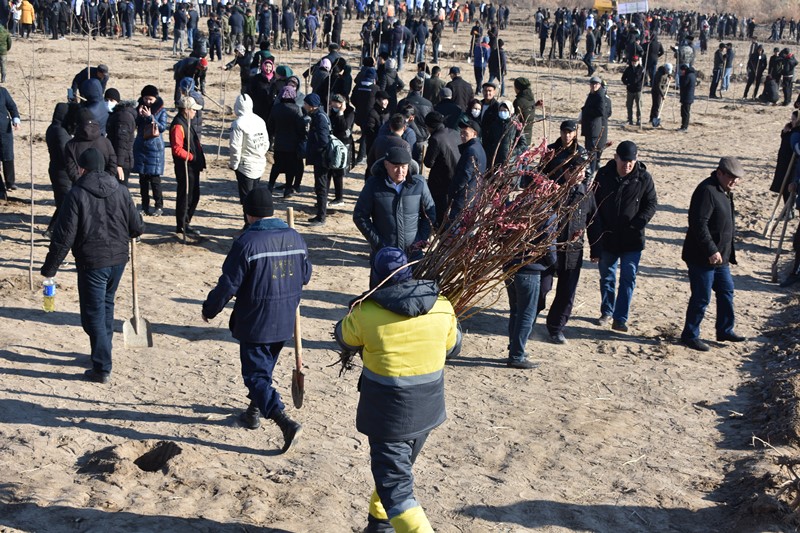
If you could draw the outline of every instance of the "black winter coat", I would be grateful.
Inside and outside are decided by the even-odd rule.
[[[691,198],[688,217],[689,224],[682,251],[682,259],[689,264],[705,266],[710,266],[709,258],[716,253],[720,253],[724,265],[729,263],[736,264],[734,244],[735,223],[734,216],[734,208],[732,195],[723,190],[714,171],[711,175],[698,185]]]
[[[448,191],[448,200],[450,204],[450,210],[448,216],[451,221],[455,221],[459,216],[462,210],[470,206],[473,200],[477,185],[477,176],[485,172],[487,167],[487,157],[478,137],[459,145],[460,156]]]
[[[368,179],[358,198],[353,214],[355,224],[371,246],[373,253],[385,247],[396,247],[407,251],[412,244],[429,239],[431,228],[431,222],[436,220],[435,206],[430,191],[422,175],[408,175],[399,194],[394,187],[389,185],[387,174],[381,158],[371,169],[372,176]]]
[[[587,190],[585,183],[580,183],[572,188],[567,198],[566,203],[567,208],[572,210],[569,218],[557,240],[561,244],[557,248],[557,261],[559,269],[577,269],[582,263],[586,228],[596,214],[597,208],[593,192]]]
[[[375,83],[362,83],[357,84],[353,90],[351,97],[351,102],[355,109],[355,122],[363,129],[370,112],[375,104],[375,96],[379,89]]]
[[[272,84],[275,80],[275,78],[271,81],[260,74],[250,78],[245,93],[253,99],[253,112],[263,120],[268,123],[273,106],[274,93],[272,89]]]
[[[117,160],[117,166],[125,169],[129,169],[133,168],[133,146],[136,136],[136,121],[137,113],[133,102],[120,102],[114,107],[114,111],[110,114],[107,126],[107,137],[114,148]]]
[[[430,136],[427,150],[425,154],[424,163],[430,170],[428,176],[428,185],[433,196],[442,197],[446,195],[450,185],[451,179],[454,174],[460,155],[458,147],[460,143],[460,137],[458,133],[440,124]]]
[[[83,120],[76,131],[74,138],[67,142],[64,150],[67,175],[74,185],[80,177],[80,170],[78,164],[78,160],[81,154],[86,150],[90,148],[95,148],[104,156],[105,164],[105,171],[113,176],[117,176],[117,162],[115,150],[111,143],[107,138],[100,135],[100,127],[98,123],[92,119],[88,120]]]
[[[144,224],[132,200],[127,188],[120,183],[115,176],[102,171],[91,171],[82,176],[74,185],[62,204],[54,228],[49,250],[41,271],[44,277],[53,277],[71,248],[78,270],[91,270],[127,263],[130,239],[141,235],[144,230]]]
[[[460,108],[462,113],[466,111],[470,101],[474,98],[474,91],[472,86],[461,77],[456,77],[445,86],[452,90],[452,101]]]
[[[282,100],[274,106],[270,115],[267,124],[269,134],[272,141],[272,147],[275,152],[296,152],[301,144],[306,138],[306,131],[302,113],[299,107],[293,100]],[[275,134],[280,130],[280,135]]]
[[[772,182],[769,189],[771,192],[780,193],[787,171],[789,171],[789,177],[787,183],[791,183],[795,173],[789,167],[792,157],[793,152],[790,140],[793,131],[800,131],[800,127],[791,130],[781,131],[781,141],[777,157],[776,165]]]
[[[583,136],[587,139],[599,139],[603,133],[604,127],[604,122],[603,117],[605,117],[607,101],[603,94],[602,89],[589,93],[581,110],[581,129]],[[587,149],[593,149],[595,146],[589,146],[590,142],[587,142]]]
[[[644,81],[644,68],[640,65],[628,65],[628,66],[623,73],[621,81],[626,87],[628,93],[641,93]]]
[[[513,102],[514,112],[518,115],[523,123],[523,133],[528,142],[532,141],[532,135],[535,116],[535,101],[534,96],[530,88],[526,88],[519,92]]]
[[[693,67],[689,67],[679,78],[679,91],[680,95],[679,99],[681,104],[693,104],[695,97],[695,88],[697,84],[696,72]]]
[[[458,131],[459,129],[458,122],[463,111],[452,99],[446,99],[438,103],[434,108],[434,110],[442,114],[445,118],[444,122],[445,126],[453,130]]]
[[[611,160],[597,172],[595,196],[598,211],[589,227],[589,234],[592,258],[600,257],[600,251],[607,251],[617,253],[643,250],[645,246],[645,227],[654,215],[657,207],[657,196],[652,177],[642,162],[637,162],[630,174],[622,178],[618,176],[615,161]]]
[[[6,88],[0,87],[0,160],[5,161],[10,161],[14,160],[14,139],[12,125],[13,118],[19,119],[19,114],[15,103]]]
[[[58,189],[63,192],[67,192],[72,187],[72,183],[66,171],[65,148],[67,143],[71,138],[71,136],[63,125],[68,113],[69,107],[67,103],[58,103],[55,108],[52,121],[46,132],[45,138],[50,158],[48,170],[50,179],[53,186],[54,190]]]

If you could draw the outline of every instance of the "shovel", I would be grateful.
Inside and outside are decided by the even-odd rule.
[[[133,304],[133,317],[123,323],[123,334],[125,346],[129,348],[149,347],[153,347],[152,333],[150,323],[145,319],[140,316],[138,302],[137,286],[136,263],[136,241],[132,238],[131,245],[132,294]]]
[[[302,407],[304,396],[304,375],[302,371],[302,339],[300,319],[301,319],[299,304],[296,310],[294,332],[295,354],[295,367],[292,374],[292,385],[291,389],[293,404],[298,409]],[[294,228],[294,213],[292,207],[288,207],[287,214],[288,224],[290,228]]]

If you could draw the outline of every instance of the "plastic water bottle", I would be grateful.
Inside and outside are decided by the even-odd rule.
[[[43,310],[46,312],[51,312],[55,311],[56,281],[52,278],[46,278],[43,283]]]

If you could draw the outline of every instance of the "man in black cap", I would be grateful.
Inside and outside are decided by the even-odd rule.
[[[631,141],[623,141],[617,147],[615,158],[599,170],[596,176],[595,200],[598,207],[597,215],[593,218],[589,226],[589,238],[591,245],[591,261],[599,264],[601,292],[601,313],[599,324],[603,327],[613,321],[612,329],[622,332],[628,331],[629,310],[635,285],[638,266],[645,243],[645,227],[656,212],[657,197],[652,177],[643,163],[637,161],[638,147]],[[615,291],[617,264],[620,270],[619,291]]]
[[[102,86],[103,91],[105,91],[109,77],[109,68],[104,64],[100,64],[96,67],[86,67],[76,74],[72,81],[71,89],[74,97],[77,97],[81,83],[88,79],[95,78],[99,80]]]
[[[450,68],[449,73],[451,80],[446,86],[448,88],[452,91],[452,101],[460,108],[462,113],[466,111],[470,101],[473,98],[474,94],[472,86],[461,77],[460,67],[454,66]]]
[[[286,342],[294,333],[296,310],[302,296],[302,287],[309,282],[312,271],[306,244],[300,234],[274,215],[272,192],[266,185],[260,185],[249,192],[244,201],[244,209],[249,226],[235,241],[222,266],[222,275],[202,306],[202,319],[207,322],[217,316],[235,295],[236,299],[229,324],[233,337],[239,341],[243,380],[248,390],[250,405],[240,416],[241,423],[249,429],[258,429],[261,415],[272,420],[281,428],[284,439],[283,452],[288,451],[302,431],[301,425],[286,416],[280,394],[273,388],[273,372],[280,352]]]
[[[90,340],[92,368],[83,374],[87,380],[99,383],[108,383],[112,367],[112,343],[115,293],[128,259],[130,239],[142,234],[144,225],[126,187],[113,175],[105,171],[105,158],[97,149],[90,148],[82,152],[78,160],[81,176],[64,199],[54,226],[49,251],[40,272],[46,278],[53,278],[71,248],[77,267],[81,323]]]
[[[687,347],[701,351],[709,351],[709,346],[700,339],[700,327],[713,290],[717,301],[716,326],[716,337],[718,341],[742,342],[746,339],[734,332],[734,286],[729,264],[736,264],[734,241],[735,228],[732,189],[745,172],[740,162],[735,157],[722,157],[719,162],[717,169],[696,188],[691,199],[688,216],[689,223],[681,258],[687,263],[691,293],[681,340]]]
[[[460,156],[453,175],[448,192],[448,203],[450,207],[447,217],[451,223],[457,221],[462,210],[470,205],[476,191],[478,175],[482,174],[486,171],[487,163],[487,157],[484,149],[480,141],[481,127],[474,119],[464,119],[459,122],[461,143],[459,146]]]
[[[435,205],[429,189],[424,177],[418,174],[410,174],[411,154],[404,147],[392,147],[373,165],[371,174],[360,194],[353,212],[353,219],[357,228],[367,240],[371,248],[371,260],[380,249],[389,246],[402,249],[412,258],[420,254],[431,233],[431,222],[436,220]],[[370,280],[377,283],[381,280]]]

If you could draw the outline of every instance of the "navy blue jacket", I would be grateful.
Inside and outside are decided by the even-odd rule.
[[[133,146],[134,165],[133,171],[140,174],[157,175],[163,175],[165,159],[163,139],[161,135],[168,127],[168,117],[160,96],[150,108],[151,117],[137,115],[136,120],[137,131]],[[157,124],[159,132],[159,136],[145,139],[145,132],[151,131],[153,122]],[[138,106],[144,105],[141,97],[138,102]]]
[[[320,106],[316,111],[309,115],[311,120],[310,128],[308,134],[307,151],[306,156],[308,164],[322,167],[326,167],[325,156],[326,151],[330,138],[330,121]]]
[[[271,218],[261,220],[253,224],[235,241],[222,266],[222,273],[216,286],[209,294],[203,305],[203,316],[210,319],[218,314],[232,297],[237,296],[229,324],[233,337],[242,342],[265,344],[286,341],[292,337],[295,323],[296,309],[300,302],[303,285],[309,282],[312,271],[305,242],[298,232],[290,228],[281,220]]]

